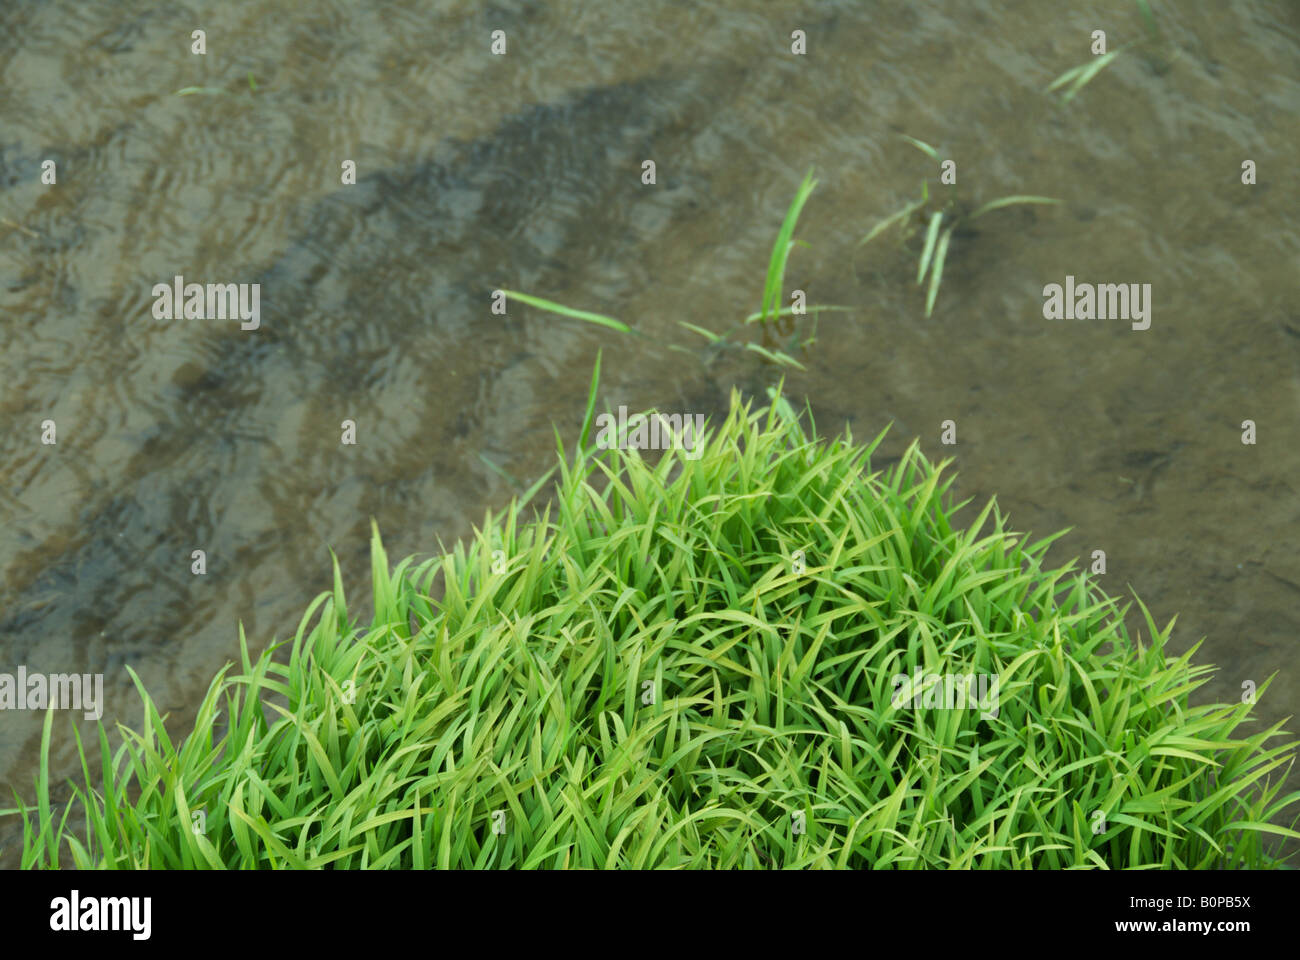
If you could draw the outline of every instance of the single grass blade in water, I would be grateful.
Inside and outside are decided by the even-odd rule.
[[[937,150],[929,144],[907,135],[900,134],[900,138],[911,144],[936,161],[940,162],[940,157]]]
[[[1052,198],[1028,195],[1017,195],[1004,197],[985,204],[969,215],[968,219],[973,220],[991,211],[1017,204],[1059,204],[1063,201]]]
[[[1062,74],[1048,86],[1047,91],[1050,92],[1065,84],[1071,84],[1061,99],[1061,104],[1068,104],[1099,72],[1113,61],[1115,57],[1130,44],[1127,44],[1117,49],[1096,57],[1092,61],[1069,70]]]
[[[930,317],[940,284],[947,251],[950,239],[955,226],[950,226],[940,237],[935,253],[933,267],[927,297],[925,316]]]
[[[587,400],[578,447],[579,451],[588,449],[590,431],[594,418],[602,355],[603,351],[598,350],[589,386],[589,394]]]
[[[520,491],[524,488],[520,482],[502,467],[494,463],[480,451],[478,457],[482,463],[490,469],[510,487],[516,491]]]
[[[844,306],[830,305],[816,305],[803,308],[803,313],[797,312],[795,307],[787,307],[775,312],[768,320],[789,316],[799,316],[804,314],[815,315],[821,312],[852,312],[852,308]],[[763,314],[756,312],[746,317],[745,324],[751,324],[763,320]]]
[[[600,314],[574,309],[537,297],[509,290],[502,290],[506,297],[534,307],[567,317],[607,327],[625,333],[634,333],[631,327],[620,321]]]
[[[936,212],[932,215],[926,236],[923,251],[919,263],[916,281],[918,285],[922,283],[933,254],[938,236],[943,215],[941,212]]]
[[[789,207],[773,247],[766,278],[761,313],[765,321],[770,317],[774,316],[781,299],[785,270],[791,246],[791,239],[802,208],[817,185],[810,168]]]
[[[726,339],[726,334],[716,334],[706,329],[684,321],[678,321],[678,324],[705,337],[711,343],[717,343]]]
[[[1159,30],[1148,0],[1136,0],[1139,12],[1150,37],[1154,38],[1159,35]]]
[[[914,212],[924,207],[928,201],[928,184],[923,180],[922,185],[922,195],[920,200],[910,202],[897,212],[879,223],[865,236],[859,242],[859,246],[863,245],[884,231],[895,223],[904,221]]]
[[[758,344],[752,343],[748,343],[744,346],[749,350],[755,352],[774,363],[787,366],[792,366],[802,370],[807,370],[804,366],[796,360],[788,355],[780,351],[771,351]]]

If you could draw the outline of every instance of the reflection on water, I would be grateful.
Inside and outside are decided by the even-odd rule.
[[[0,106],[0,523],[0,671],[103,673],[105,724],[140,722],[140,704],[124,668],[131,665],[182,733],[214,670],[237,656],[239,620],[256,648],[292,633],[309,598],[328,585],[331,544],[357,597],[364,595],[368,518],[376,517],[392,557],[438,549],[511,493],[484,458],[519,478],[538,475],[552,460],[551,424],[571,433],[581,421],[594,353],[603,346],[602,402],[716,415],[733,383],[758,394],[781,373],[754,354],[692,355],[704,342],[677,321],[723,331],[757,308],[772,240],[803,172],[814,165],[821,183],[801,215],[786,285],[855,312],[825,315],[789,391],[809,397],[820,428],[872,435],[894,419],[887,455],[919,434],[928,452],[955,454],[960,497],[998,497],[1017,527],[1042,534],[1073,526],[1052,555],[1062,561],[1105,549],[1111,591],[1137,590],[1161,625],[1178,612],[1177,650],[1206,637],[1200,656],[1224,668],[1209,693],[1225,698],[1281,669],[1259,715],[1268,722],[1295,712],[1299,507],[1296,497],[1300,320],[1292,300],[1299,240],[1289,147],[1300,140],[1300,14],[1283,0],[1161,7],[1162,42],[1122,54],[1065,109],[1042,93],[1053,77],[1087,59],[1092,29],[1105,29],[1113,47],[1143,35],[1131,5],[810,3],[777,16],[761,1],[566,3],[322,5],[302,9],[255,1],[206,16],[207,55],[194,56],[184,12],[135,3],[19,3],[0,12],[5,97]],[[885,236],[860,249],[856,241],[938,175],[898,134],[917,136],[957,162],[957,187],[970,205],[1013,193],[1061,197],[1063,206],[1007,208],[954,236],[932,318],[915,283],[916,251]],[[1065,279],[1152,285],[1150,330],[1115,320],[1043,320],[1042,288]],[[244,333],[237,320],[155,319],[151,289],[179,275],[198,283],[261,284],[261,329]],[[13,711],[0,716],[0,788],[31,795],[41,717]],[[650,334],[644,341],[513,305],[493,315],[490,292],[504,286],[616,316]],[[75,754],[64,726],[52,766],[70,775]],[[791,30],[807,31],[808,56],[789,55]],[[957,447],[938,447],[942,421],[958,424]],[[493,29],[509,36],[505,58],[487,51]],[[1258,423],[1258,444],[1241,445],[1241,421]],[[39,444],[44,420],[57,424],[57,446]],[[1258,184],[1240,184],[1242,161],[1257,163]],[[357,445],[339,444],[343,420],[356,423]],[[40,184],[42,161],[55,160],[57,184]],[[655,160],[657,184],[641,183],[643,161]],[[194,577],[192,551],[202,549],[208,572]],[[347,160],[357,165],[356,186],[340,183]],[[191,85],[225,92],[175,96]]]

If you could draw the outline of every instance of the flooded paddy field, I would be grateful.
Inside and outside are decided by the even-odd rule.
[[[823,431],[870,438],[892,421],[882,464],[918,437],[929,456],[954,458],[959,498],[997,498],[1015,528],[1044,536],[1070,526],[1051,554],[1060,562],[1105,551],[1107,590],[1141,597],[1160,626],[1178,615],[1172,646],[1221,667],[1204,695],[1233,700],[1277,672],[1259,712],[1271,724],[1300,706],[1300,499],[1300,308],[1296,307],[1300,212],[1292,152],[1300,137],[1300,9],[1285,1],[1154,3],[1156,36],[1133,3],[796,3],[558,2],[321,4],[299,9],[255,0],[204,15],[139,2],[15,3],[0,16],[0,672],[103,675],[102,722],[139,726],[142,707],[128,665],[183,735],[215,671],[238,657],[240,622],[255,653],[292,635],[309,600],[330,586],[332,546],[353,595],[365,596],[372,516],[392,558],[436,553],[510,500],[512,476],[527,484],[554,462],[553,426],[570,440],[582,422],[592,365],[602,352],[601,403],[722,417],[732,387],[758,397],[781,378]],[[814,342],[791,353],[804,369],[775,365],[753,350],[716,352],[680,321],[721,333],[760,308],[768,259],[787,207],[809,167],[819,180],[800,216],[785,286],[849,311],[820,314]],[[1061,200],[994,210],[953,234],[932,312],[916,279],[919,237],[892,230],[862,245],[871,228],[917,196],[922,179],[966,210],[1011,194]],[[1145,329],[1123,316],[1047,319],[1043,288],[1068,281],[1149,288]],[[158,316],[156,286],[183,283],[258,286],[257,319]],[[39,758],[41,711],[0,712],[0,789],[30,800]],[[646,336],[633,337],[513,303],[493,313],[497,289],[512,289],[621,319]],[[1120,53],[1066,104],[1049,83],[1090,59],[1095,29]],[[61,781],[77,768],[69,716],[91,737],[95,720],[60,713],[50,765]],[[952,184],[907,135],[956,165]],[[0,822],[6,866],[19,835]],[[191,53],[194,29],[205,31],[206,54]]]

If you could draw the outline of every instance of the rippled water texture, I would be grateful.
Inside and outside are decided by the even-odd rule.
[[[1074,529],[1051,553],[1057,563],[1105,550],[1112,593],[1138,592],[1162,626],[1176,613],[1175,650],[1207,638],[1198,658],[1223,667],[1207,693],[1226,698],[1280,670],[1259,714],[1269,722],[1296,712],[1300,510],[1300,330],[1295,145],[1300,142],[1300,7],[1285,1],[1153,3],[1162,37],[1122,53],[1064,109],[1043,92],[1054,76],[1089,59],[1090,32],[1105,29],[1111,48],[1145,36],[1135,3],[1039,0],[947,3],[588,2],[227,4],[196,18],[180,6],[114,1],[7,3],[0,19],[0,671],[104,673],[106,725],[142,721],[129,664],[183,734],[213,672],[237,656],[240,620],[255,651],[292,634],[309,599],[328,586],[332,545],[354,597],[366,595],[368,519],[376,518],[392,558],[437,551],[508,500],[511,489],[483,460],[528,480],[552,463],[552,423],[570,439],[581,420],[595,351],[604,347],[601,403],[717,415],[733,384],[758,395],[781,374],[754,353],[710,355],[679,320],[722,331],[758,307],[771,243],[803,173],[814,166],[820,183],[801,216],[786,286],[853,312],[827,315],[787,389],[810,402],[820,429],[873,436],[892,419],[888,456],[918,435],[931,457],[954,456],[960,498],[997,496],[1018,530]],[[1065,204],[999,210],[954,239],[932,317],[915,282],[916,253],[891,235],[857,247],[866,230],[915,196],[924,177],[968,206],[1013,193],[1060,197]],[[1042,288],[1069,275],[1088,282],[1152,284],[1151,329],[1135,332],[1125,320],[1043,320]],[[155,320],[151,288],[178,275],[193,283],[261,283],[261,329],[245,333],[236,320]],[[41,715],[0,713],[0,792],[32,797]],[[650,334],[644,341],[512,304],[506,317],[490,313],[490,292],[503,286],[617,316]],[[957,163],[957,185],[938,186],[936,166],[897,135],[926,140]],[[67,713],[57,723],[53,770],[71,775],[75,753]],[[807,31],[807,56],[789,54],[793,29]],[[190,574],[192,550],[206,550],[208,575]],[[958,445],[939,444],[942,421],[956,421]],[[342,421],[356,421],[358,444],[339,444]],[[56,161],[58,184],[40,184],[42,161]],[[43,420],[56,422],[58,445],[40,444]],[[340,185],[343,161],[356,161],[358,184]],[[507,34],[506,57],[488,51],[495,29]],[[1240,183],[1243,160],[1258,164],[1258,184]],[[1258,424],[1258,444],[1240,443],[1245,419]],[[191,54],[191,31],[202,28],[208,54]],[[641,184],[642,161],[656,161],[657,184]],[[223,88],[222,95],[175,95],[189,86]]]

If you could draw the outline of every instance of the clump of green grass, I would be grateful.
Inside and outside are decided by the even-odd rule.
[[[737,398],[696,461],[669,449],[653,464],[631,449],[560,451],[555,503],[524,523],[519,502],[440,558],[390,567],[376,529],[372,540],[373,614],[355,617],[335,561],[333,587],[309,605],[289,645],[288,664],[250,655],[241,629],[241,669],[214,677],[191,735],[173,745],[144,687],[144,727],[112,754],[101,726],[96,769],[81,750],[84,780],[64,812],[49,805],[50,717],[45,719],[37,811],[21,808],[24,867],[426,868],[645,867],[871,868],[1262,867],[1278,864],[1264,837],[1299,834],[1272,821],[1300,796],[1276,797],[1294,743],[1273,744],[1281,725],[1238,736],[1252,705],[1189,704],[1210,669],[1170,655],[1145,606],[1148,642],[1130,637],[1118,604],[1069,567],[1048,571],[1041,560],[1053,536],[1033,544],[1009,530],[992,500],[965,530],[956,528],[945,463],[930,465],[915,443],[884,473],[870,467],[879,442],[820,441],[778,393],[759,410]],[[894,706],[892,677],[923,672],[997,675],[1001,684],[998,714]]]
[[[949,246],[954,233],[960,227],[992,211],[1014,205],[1035,204],[1060,204],[1058,199],[1031,195],[1003,196],[970,211],[957,200],[951,199],[941,208],[930,213],[923,246],[919,257],[916,284],[922,285],[928,273],[930,280],[926,298],[925,317],[931,316],[938,293]],[[861,247],[897,223],[904,228],[904,241],[912,235],[912,216],[921,214],[930,202],[930,195],[927,181],[923,181],[920,199],[909,203],[874,226],[859,243]],[[903,139],[915,146],[937,162],[942,162],[938,151],[927,143],[903,134]]]

